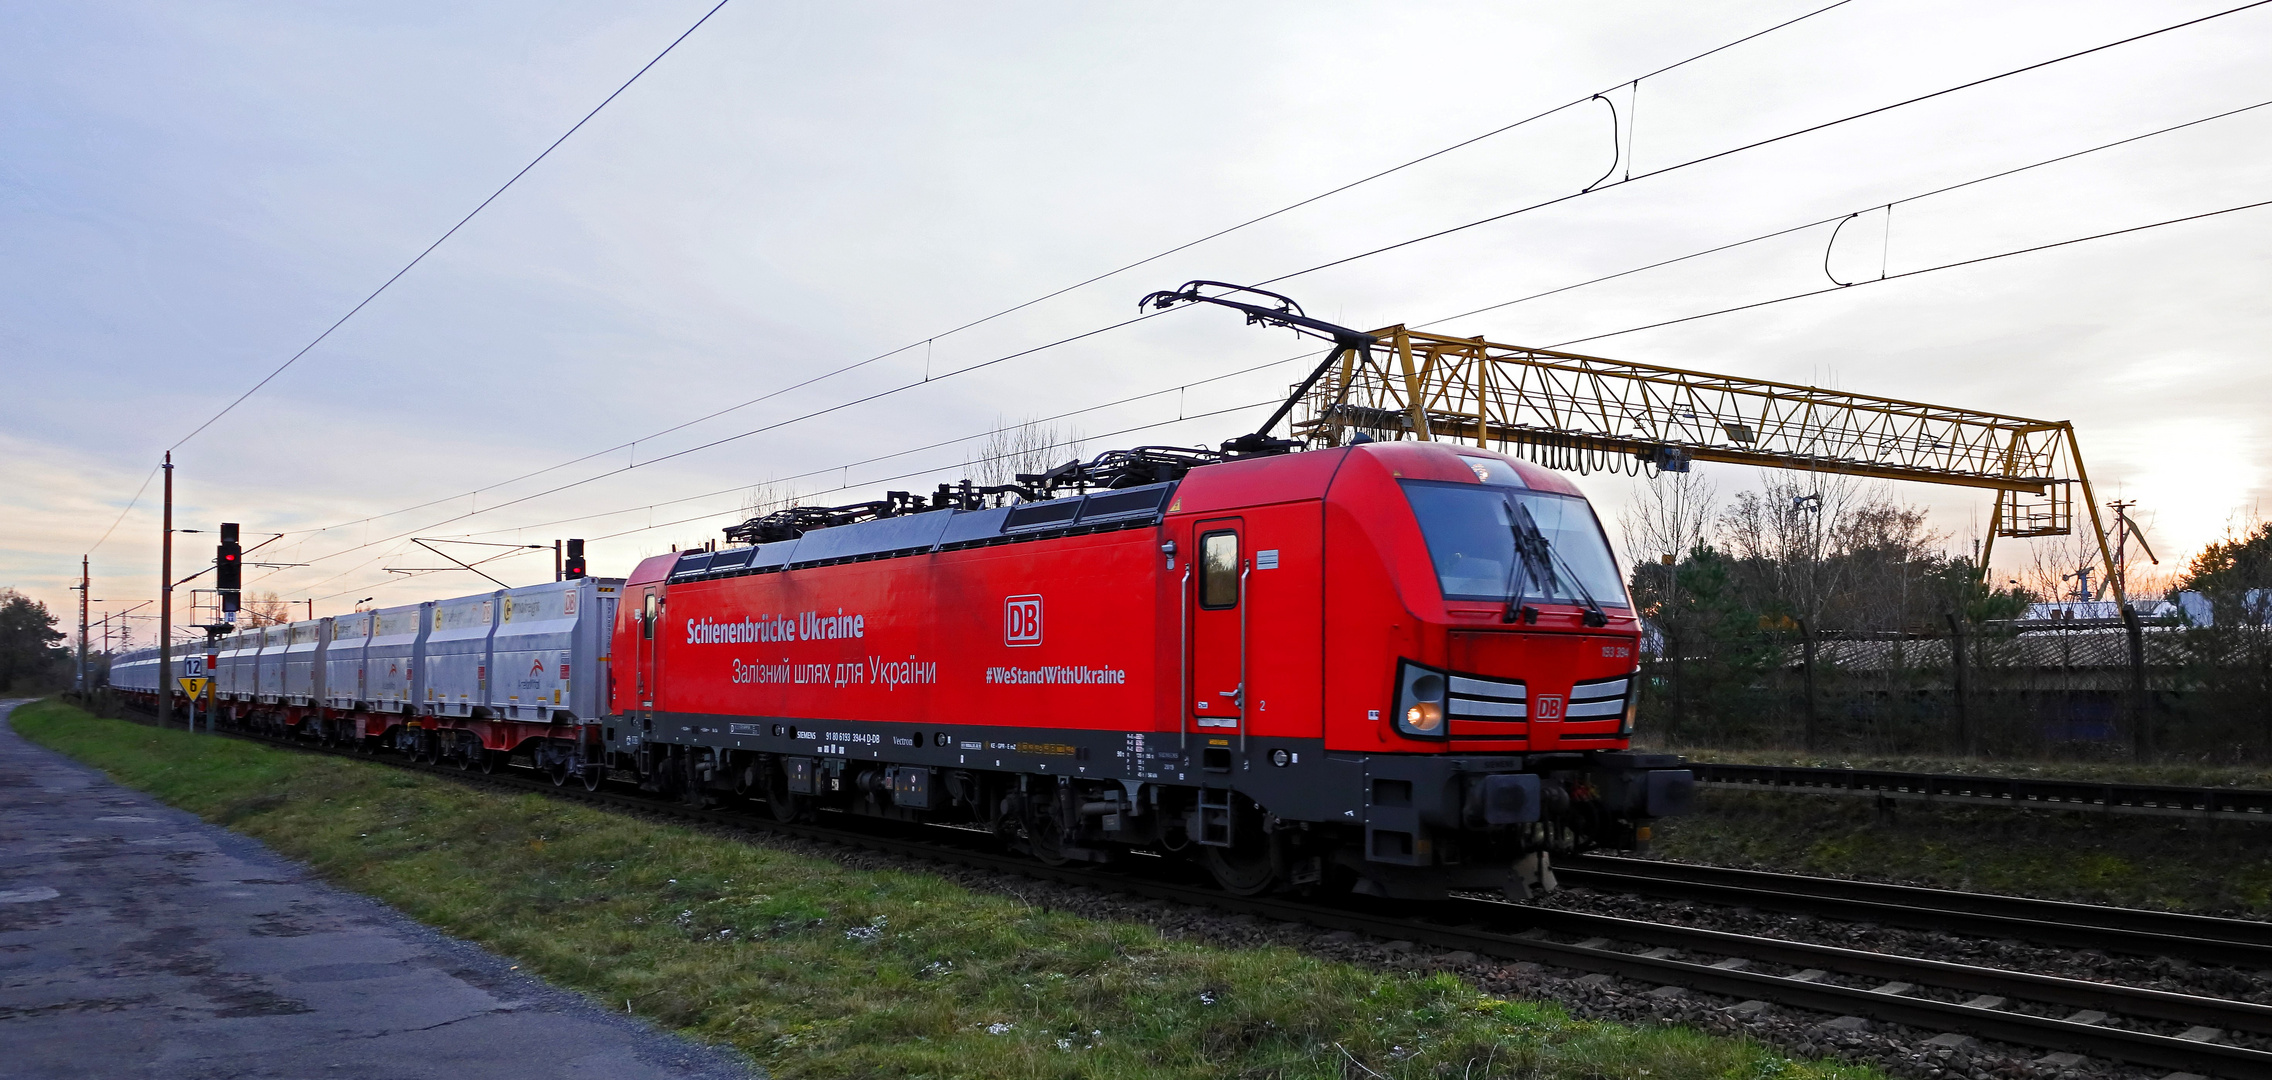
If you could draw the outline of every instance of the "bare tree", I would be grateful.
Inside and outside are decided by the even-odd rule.
[[[247,627],[263,627],[291,622],[291,607],[289,602],[282,599],[274,591],[245,596],[239,604]]]
[[[1628,557],[1640,563],[1682,558],[1706,540],[1717,518],[1717,486],[1701,474],[1692,472],[1661,472],[1645,481],[1638,499],[1620,515],[1620,529]]]
[[[1634,597],[1652,623],[1656,639],[1649,647],[1670,660],[1669,703],[1675,725],[1686,720],[1689,713],[1689,682],[1685,661],[1696,635],[1694,603],[1683,599],[1679,561],[1699,555],[1716,518],[1716,486],[1702,475],[1692,472],[1659,472],[1647,480],[1638,499],[1629,505],[1619,519],[1627,556],[1635,562],[1632,578]]]
[[[1766,473],[1761,492],[1742,492],[1721,520],[1721,536],[1732,554],[1753,579],[1747,583],[1761,601],[1783,607],[1798,618],[1819,621],[1824,608],[1839,585],[1843,565],[1826,557],[1834,552],[1833,542],[1864,493],[1861,481],[1841,473]]]
[[[1034,420],[1012,423],[998,418],[998,425],[976,449],[976,453],[968,462],[968,477],[973,483],[987,486],[1013,484],[1018,474],[1037,474],[1083,457],[1083,441],[1077,429],[1060,429],[1054,425]]]
[[[1833,621],[1849,629],[1885,631],[1904,630],[1932,616],[1917,607],[1927,597],[1921,572],[1945,561],[1938,548],[1948,538],[1927,528],[1925,510],[1896,503],[1888,485],[1872,485],[1861,502],[1836,523],[1831,539],[1832,551],[1843,566],[1842,587],[1833,603],[1825,606]]]
[[[775,511],[801,505],[802,498],[792,485],[779,481],[769,480],[751,488],[743,495],[739,512],[744,520],[761,517]]]
[[[2028,562],[2021,572],[2020,582],[2030,593],[2051,601],[2096,600],[2106,587],[2102,551],[2085,517],[2068,535],[2037,538],[2028,548]],[[2090,589],[2086,592],[2081,588],[2087,580]]]

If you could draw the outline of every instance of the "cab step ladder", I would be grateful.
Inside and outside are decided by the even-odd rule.
[[[1227,848],[1232,846],[1234,833],[1232,791],[1202,786],[1199,793],[1198,808],[1198,835],[1195,839],[1200,845]]]

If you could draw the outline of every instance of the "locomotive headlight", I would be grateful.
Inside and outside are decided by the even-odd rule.
[[[1398,674],[1398,692],[1394,716],[1396,729],[1404,735],[1425,738],[1442,738],[1446,729],[1446,703],[1447,680],[1442,673],[1411,662],[1400,663]]]
[[[1409,707],[1404,714],[1401,726],[1411,733],[1432,735],[1436,734],[1442,723],[1443,713],[1440,705],[1433,702],[1419,702]]]

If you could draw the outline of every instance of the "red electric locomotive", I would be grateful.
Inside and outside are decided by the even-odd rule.
[[[629,577],[613,633],[607,754],[660,789],[760,795],[785,820],[828,809],[910,820],[983,823],[1048,861],[1108,859],[1130,850],[1189,853],[1232,892],[1315,886],[1410,897],[1501,886],[1518,895],[1550,882],[1547,854],[1645,843],[1649,819],[1685,810],[1693,784],[1676,757],[1629,753],[1640,628],[1600,523],[1582,495],[1560,475],[1490,451],[1426,442],[1374,442],[1308,451],[1258,432],[1211,454],[1163,447],[1117,452],[1022,480],[1020,503],[996,506],[969,485],[852,508],[795,508],[727,531],[747,545],[649,558]],[[1372,339],[1305,318],[1287,301],[1275,310],[1234,303],[1255,320],[1334,333],[1337,355]],[[1170,300],[1205,300],[1194,284]]]

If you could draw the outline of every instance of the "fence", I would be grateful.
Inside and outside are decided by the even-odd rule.
[[[1766,630],[1738,647],[1682,648],[1674,642],[1644,664],[1641,724],[1668,742],[1685,746],[1806,748],[1821,752],[1994,756],[2058,759],[2162,759],[2234,763],[2272,761],[2272,633],[2264,627],[2145,626],[2133,633],[2118,623],[2052,629],[2013,624],[1953,633],[1846,637]]]

